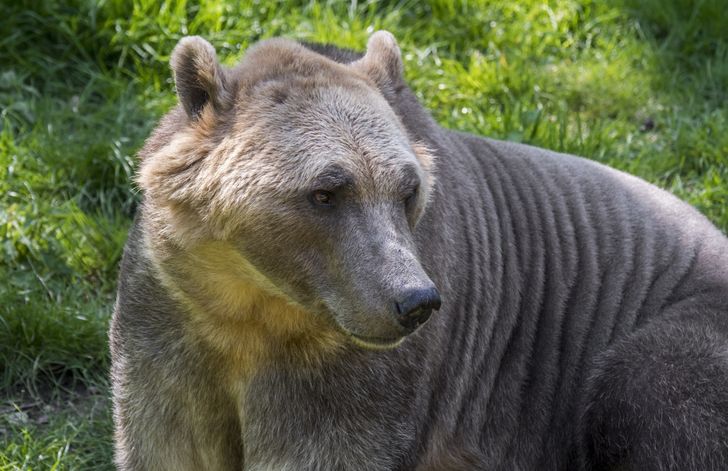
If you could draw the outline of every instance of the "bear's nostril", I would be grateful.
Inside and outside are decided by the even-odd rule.
[[[432,313],[432,311],[440,308],[441,302],[439,292],[434,288],[419,289],[413,290],[405,294],[402,300],[395,303],[399,323],[408,330],[413,330],[428,320]]]
[[[402,326],[411,331],[413,331],[422,324],[428,320],[432,313],[432,309],[419,309],[399,318],[399,321]]]

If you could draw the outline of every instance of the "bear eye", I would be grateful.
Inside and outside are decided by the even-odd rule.
[[[334,200],[334,196],[332,192],[324,190],[316,190],[311,193],[310,198],[313,204],[319,206],[329,207],[333,206]]]
[[[416,199],[418,192],[419,187],[415,186],[407,195],[404,200],[405,206],[409,207],[413,204]]]

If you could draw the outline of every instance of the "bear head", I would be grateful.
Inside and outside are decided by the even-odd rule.
[[[379,31],[370,38],[365,55],[349,64],[336,62],[292,40],[272,39],[253,45],[234,69],[219,64],[214,48],[200,37],[184,37],[173,51],[171,60],[180,106],[164,118],[141,152],[138,185],[143,188],[148,247],[167,283],[199,311],[267,324],[280,323],[274,310],[287,310],[292,331],[312,318],[366,347],[393,347],[414,330],[440,305],[438,291],[422,267],[413,235],[433,192],[434,172],[433,158],[425,146],[413,140],[385,97],[404,85],[399,47],[391,34]]]

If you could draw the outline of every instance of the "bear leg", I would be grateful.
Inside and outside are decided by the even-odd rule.
[[[580,430],[581,468],[585,470],[618,470],[662,471],[673,470],[728,470],[728,338],[726,334],[727,312],[704,312],[699,315],[666,316],[651,322],[626,338],[614,343],[597,360],[587,383]]]

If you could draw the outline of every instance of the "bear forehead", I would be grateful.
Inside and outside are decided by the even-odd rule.
[[[231,130],[234,139],[243,138],[257,151],[255,156],[247,154],[259,164],[267,161],[275,171],[301,171],[310,176],[323,172],[333,164],[346,168],[353,174],[367,173],[372,176],[384,172],[389,173],[396,167],[417,162],[404,126],[375,86],[360,74],[343,64],[339,64],[292,41],[273,40],[255,47],[243,60],[235,71],[240,81]]]
[[[365,83],[374,86],[368,76],[346,64],[340,63],[309,49],[294,41],[282,38],[274,38],[257,43],[247,50],[239,64],[232,70],[232,74],[242,88],[247,88],[269,80],[293,80],[305,78],[310,80],[309,85],[315,86],[323,84],[347,84],[351,85]]]
[[[318,122],[327,126],[345,126],[353,131],[359,128],[368,127],[369,131],[375,133],[384,129],[398,129],[397,134],[402,134],[404,127],[370,78],[352,66],[334,61],[293,41],[277,38],[259,43],[252,47],[235,69],[231,71],[236,88],[238,114],[248,111],[256,117],[273,119],[277,129],[288,129],[294,124],[303,128],[313,127]]]
[[[403,126],[384,100],[371,90],[353,94],[348,87],[323,84],[318,87],[301,90],[294,86],[284,88],[290,96],[284,101],[276,101],[273,97],[279,89],[279,83],[251,100],[258,102],[244,104],[236,115],[236,129],[242,132],[253,127],[259,129],[261,140],[272,141],[289,152],[303,151],[324,152],[331,154],[356,154],[369,156],[386,155],[394,156],[409,151],[409,140]]]

